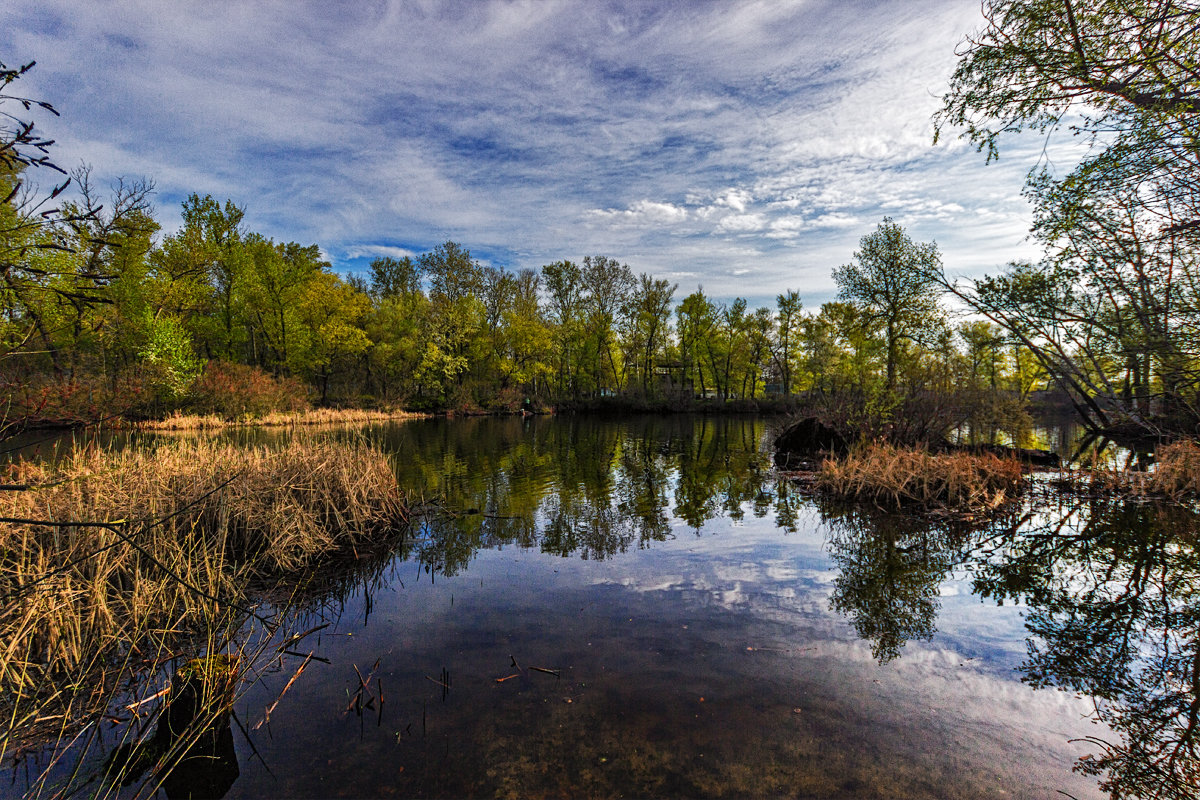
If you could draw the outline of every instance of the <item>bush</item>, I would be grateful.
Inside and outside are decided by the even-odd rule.
[[[195,383],[191,391],[187,409],[198,414],[215,414],[230,420],[245,417],[261,417],[271,412],[304,410],[309,408],[306,386],[297,379],[275,377],[259,368],[214,360],[208,362],[201,377]]]

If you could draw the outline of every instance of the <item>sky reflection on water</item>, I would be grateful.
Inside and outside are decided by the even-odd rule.
[[[1095,732],[1088,701],[1060,691],[1033,691],[1018,680],[1026,643],[1020,606],[980,603],[966,574],[922,576],[932,619],[885,659],[833,605],[846,569],[830,551],[837,534],[815,509],[776,484],[764,459],[765,426],[750,420],[680,420],[615,423],[571,420],[435,422],[401,426],[389,434],[403,480],[445,493],[455,513],[430,516],[412,550],[366,605],[362,592],[346,598],[335,635],[324,632],[318,653],[332,662],[312,665],[270,719],[270,735],[256,744],[275,776],[248,758],[230,796],[618,796],[1009,797],[1099,796],[1095,780],[1071,773],[1072,763],[1087,749],[1068,740]],[[382,713],[345,713],[347,693],[377,660],[385,696]],[[290,672],[264,680],[243,702],[246,718],[271,701]],[[437,683],[446,670],[449,691]]]
[[[235,706],[255,745],[234,729],[238,776],[227,797],[603,797],[1042,798],[1107,796],[1099,782],[1110,781],[1117,796],[1195,798],[1197,698],[1189,671],[1200,666],[1200,561],[1196,557],[1197,511],[1097,498],[1045,496],[991,520],[960,521],[896,515],[808,500],[770,466],[769,428],[759,419],[678,417],[612,420],[570,418],[433,420],[372,428],[365,434],[394,453],[397,475],[414,496],[436,501],[397,550],[363,557],[360,571],[314,582],[307,609],[288,631],[329,623],[252,685]],[[310,650],[316,657],[256,731]],[[242,431],[234,436],[263,443],[286,433]],[[360,675],[370,676],[369,690],[354,703]]]

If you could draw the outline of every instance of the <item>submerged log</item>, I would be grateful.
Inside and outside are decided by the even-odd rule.
[[[803,465],[829,454],[843,453],[849,449],[848,442],[837,430],[825,424],[815,417],[807,417],[790,424],[775,440],[775,461],[778,466],[787,468]]]
[[[219,798],[224,796],[240,774],[232,736],[231,711],[239,679],[238,658],[230,655],[212,655],[189,660],[175,672],[153,735],[148,740],[135,744],[122,744],[108,759],[107,776],[125,786],[135,783],[148,769],[161,770],[160,778],[168,798]]]

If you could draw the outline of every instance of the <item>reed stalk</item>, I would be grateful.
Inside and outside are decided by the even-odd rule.
[[[297,427],[301,426],[371,424],[405,419],[422,418],[425,414],[403,411],[382,411],[362,409],[339,409],[322,408],[299,411],[272,411],[259,416],[246,416],[232,419],[215,414],[198,415],[194,414],[174,414],[163,419],[138,422],[135,427],[140,430],[161,432],[217,430],[232,427]]]
[[[0,758],[100,709],[118,676],[129,676],[131,664],[156,665],[190,637],[214,640],[245,619],[251,585],[267,586],[402,529],[408,512],[386,455],[365,443],[328,442],[298,436],[277,447],[247,447],[207,440],[171,441],[117,451],[84,446],[56,465],[24,461],[9,466],[0,483],[33,487],[22,491],[0,491],[0,677]]]
[[[1022,466],[1016,458],[1004,458],[991,454],[933,454],[923,449],[903,448],[885,444],[870,444],[854,449],[844,457],[824,461],[816,478],[816,490],[841,499],[871,502],[886,508],[912,507],[975,510],[993,509],[1023,492],[1026,483]]]

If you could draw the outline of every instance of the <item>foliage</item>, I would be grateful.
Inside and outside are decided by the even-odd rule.
[[[304,385],[295,379],[275,377],[256,367],[214,360],[204,366],[203,373],[192,387],[187,405],[190,410],[202,414],[214,414],[226,419],[259,418],[271,412],[284,411],[298,411],[307,408]]]
[[[893,391],[896,387],[902,341],[919,341],[938,320],[938,287],[933,275],[940,270],[940,257],[935,243],[914,243],[899,225],[886,216],[873,233],[863,237],[853,262],[835,269],[833,275],[839,289],[839,299],[857,304],[869,321],[882,325],[886,350],[885,370],[886,390]]]
[[[1133,425],[1148,432],[1191,430],[1200,418],[1200,390],[1196,254],[1200,239],[1200,121],[1195,109],[1200,93],[1200,6],[1171,0],[1126,3],[1109,0],[1084,5],[1070,0],[986,0],[984,30],[968,40],[936,121],[939,129],[964,125],[964,136],[996,158],[1001,137],[1027,129],[1050,134],[1064,126],[1085,139],[1089,149],[1072,172],[1060,177],[1047,168],[1031,170],[1026,190],[1035,207],[1035,234],[1047,251],[1042,264],[1012,264],[1007,273],[952,289],[965,301],[1005,329],[1075,401],[1082,418],[1094,429]]]

